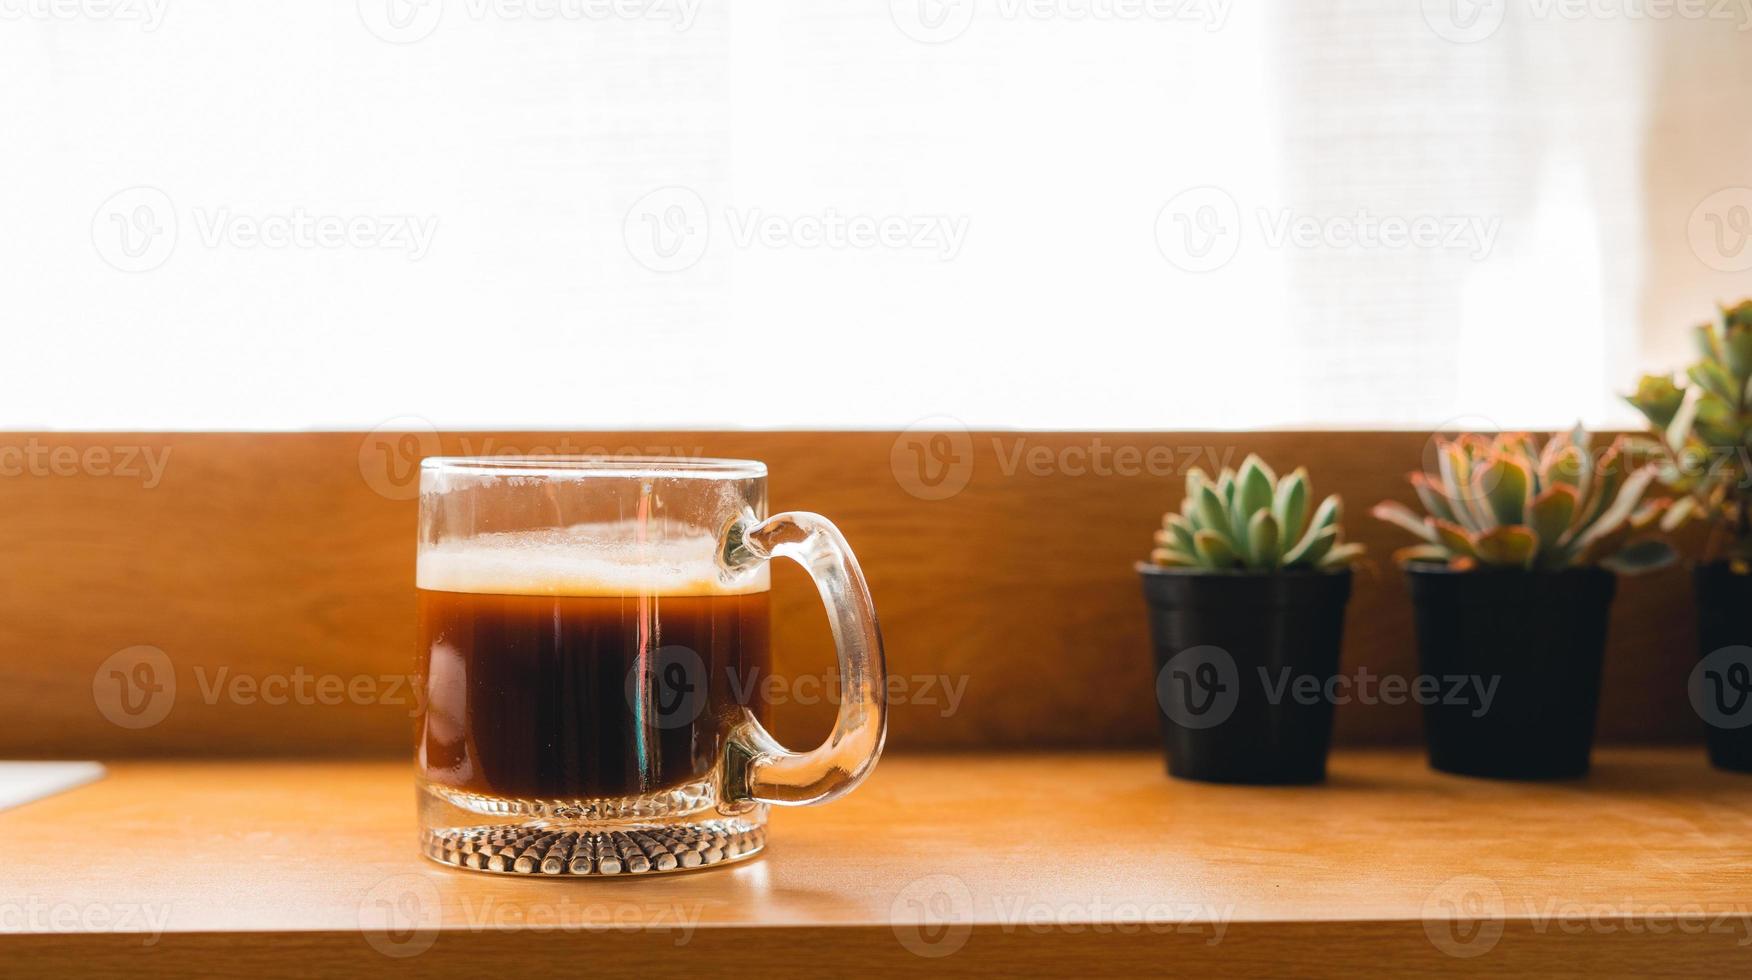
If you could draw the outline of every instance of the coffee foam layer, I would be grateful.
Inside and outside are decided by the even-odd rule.
[[[594,596],[662,595],[683,596],[747,594],[768,591],[770,578],[765,562],[733,579],[716,564],[717,541],[703,534],[668,538],[640,540],[636,528],[626,525],[580,525],[561,529],[489,534],[422,547],[417,564],[417,586],[424,590],[464,593],[521,595]]]

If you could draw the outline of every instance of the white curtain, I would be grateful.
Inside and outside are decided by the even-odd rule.
[[[1614,401],[1642,369],[1677,363],[1688,324],[1752,289],[1752,17],[1738,6],[1550,0],[977,0],[625,0],[125,0],[0,0],[0,264],[10,383],[0,388],[0,424],[9,427],[368,427],[399,417],[458,427],[905,426],[927,417],[995,427],[1538,426],[1629,421]]]

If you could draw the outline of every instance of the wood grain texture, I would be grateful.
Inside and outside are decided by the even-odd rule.
[[[412,567],[416,513],[408,479],[419,454],[598,448],[760,458],[770,463],[772,507],[821,511],[840,524],[859,555],[878,603],[894,681],[893,748],[1144,745],[1156,726],[1144,609],[1132,563],[1146,552],[1162,511],[1176,505],[1184,466],[1238,461],[1253,450],[1281,469],[1307,464],[1318,492],[1344,495],[1349,537],[1367,543],[1379,566],[1359,578],[1348,614],[1345,669],[1409,675],[1416,671],[1407,590],[1387,557],[1406,537],[1365,514],[1383,497],[1413,500],[1403,474],[1419,465],[1424,433],[958,433],[947,437],[873,432],[379,433],[284,434],[0,434],[0,646],[0,754],[69,757],[181,754],[369,754],[407,751],[413,635]],[[1622,582],[1613,617],[1599,730],[1606,741],[1695,740],[1700,731],[1683,686],[1695,657],[1688,572],[1676,568]],[[782,564],[775,579],[774,640],[778,672],[815,677],[774,706],[778,732],[801,745],[829,728],[832,657],[824,615],[802,574]],[[168,715],[148,728],[123,728],[106,719],[97,702],[122,690],[99,670],[114,653],[141,644],[164,650],[178,686]],[[1413,742],[1420,736],[1417,705],[1348,704],[1337,711],[1342,744]]]
[[[417,855],[407,766],[384,762],[123,762],[103,781],[0,815],[0,835],[27,844],[0,881],[0,954],[11,973],[163,971],[179,974],[479,973],[509,965],[667,976],[727,968],[784,977],[836,972],[1122,974],[1144,970],[1279,976],[1345,972],[1590,974],[1743,972],[1752,914],[1752,779],[1711,770],[1695,749],[1607,750],[1586,782],[1507,784],[1434,774],[1412,750],[1340,751],[1328,787],[1255,789],[1169,781],[1152,753],[1031,754],[889,758],[861,790],[827,807],[774,813],[770,850],[748,863],[685,875],[608,881],[506,878],[441,867]],[[391,933],[373,910],[400,908],[406,930]],[[134,909],[133,928],[115,922]]]
[[[27,978],[176,976],[181,977],[450,977],[600,975],[610,970],[653,979],[698,980],[702,975],[812,980],[822,977],[1124,977],[1151,976],[1291,978],[1312,977],[1477,977],[1480,961],[1447,956],[1430,945],[1420,922],[1345,922],[1340,929],[1329,923],[1237,923],[1216,946],[1198,936],[1171,931],[1104,932],[1057,929],[1037,933],[977,925],[954,956],[926,959],[912,954],[883,926],[843,926],[830,931],[789,927],[701,930],[679,947],[668,936],[613,930],[587,933],[472,932],[437,936],[432,947],[411,959],[386,959],[355,932],[176,934],[146,949],[132,936],[0,936],[9,976]],[[1528,920],[1508,922],[1485,963],[1491,976],[1597,980],[1602,977],[1695,977],[1744,972],[1744,953],[1719,936],[1672,931],[1636,934],[1628,921],[1611,933],[1579,935],[1535,928]]]

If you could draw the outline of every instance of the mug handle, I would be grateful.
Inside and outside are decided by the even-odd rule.
[[[722,557],[733,573],[778,556],[790,557],[804,567],[815,583],[827,609],[838,656],[841,699],[834,728],[824,743],[807,752],[790,752],[750,714],[728,739],[724,808],[728,812],[744,811],[760,803],[795,806],[823,803],[849,792],[865,778],[880,755],[886,736],[886,677],[883,645],[874,606],[858,562],[839,530],[826,518],[810,512],[784,512],[756,522],[751,514],[733,522],[724,535]]]

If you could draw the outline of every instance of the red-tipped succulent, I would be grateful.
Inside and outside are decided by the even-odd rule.
[[[1675,554],[1663,540],[1638,536],[1657,522],[1668,501],[1642,499],[1657,474],[1651,465],[1632,466],[1621,438],[1596,457],[1590,450],[1588,433],[1579,428],[1552,436],[1541,446],[1530,433],[1506,433],[1493,437],[1471,434],[1436,441],[1437,472],[1411,474],[1410,479],[1427,514],[1421,516],[1398,502],[1383,502],[1371,510],[1375,517],[1408,530],[1423,542],[1395,553],[1399,561],[1440,563],[1456,569],[1487,567],[1551,570],[1600,564],[1621,572],[1645,571],[1671,562]]]

